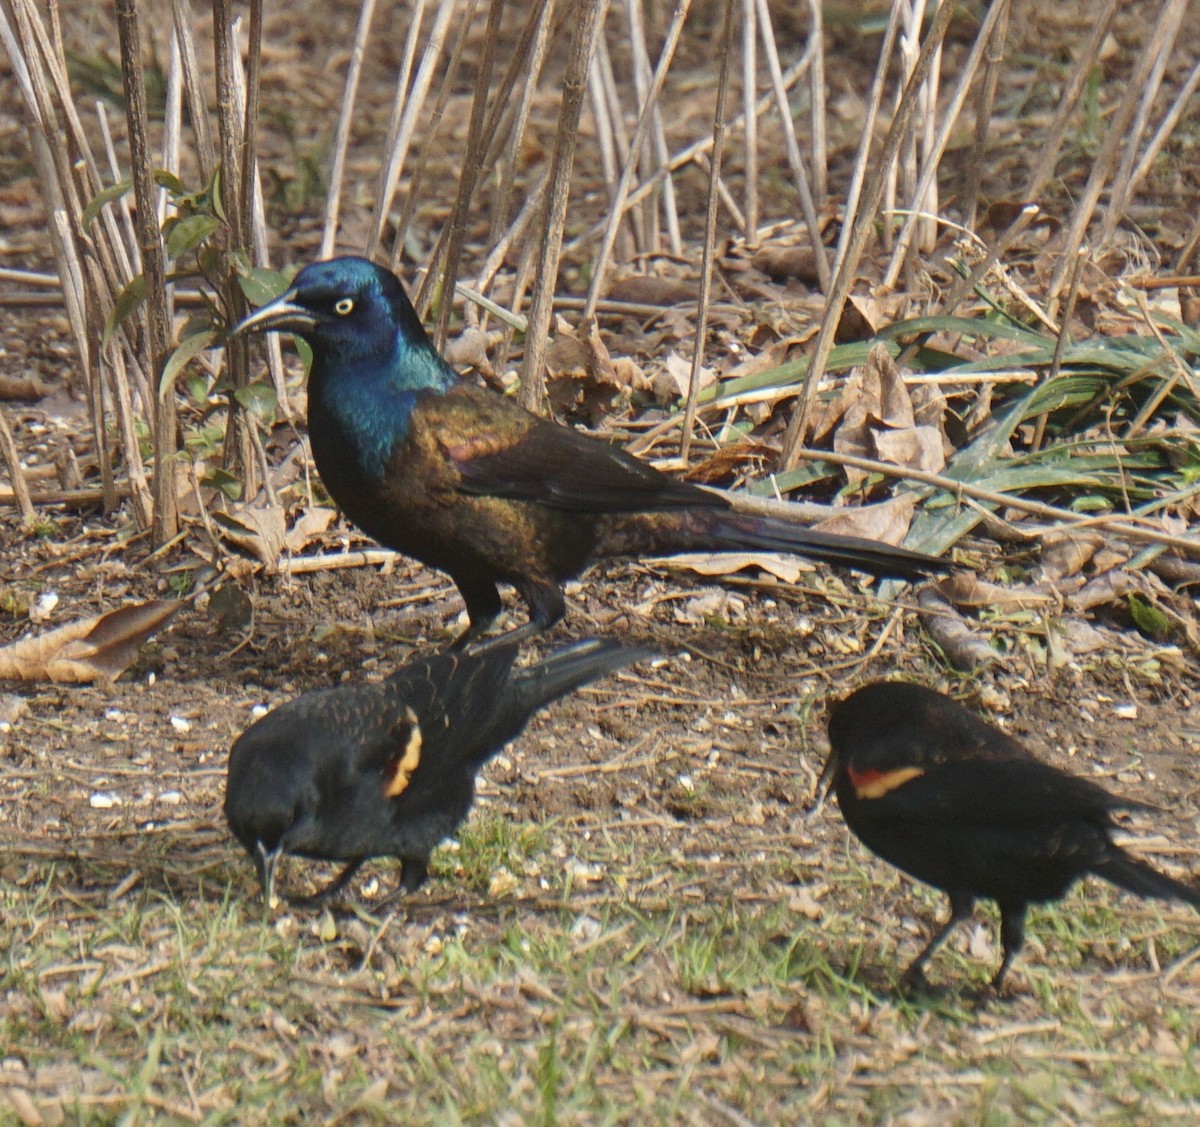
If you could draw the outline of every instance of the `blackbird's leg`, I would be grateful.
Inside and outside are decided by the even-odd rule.
[[[428,870],[429,854],[419,857],[403,857],[401,888],[407,895],[416,892],[424,883],[428,876]]]
[[[996,992],[1000,993],[1005,976],[1014,958],[1022,948],[1024,941],[1024,924],[1027,906],[1024,902],[1018,905],[1001,905],[1001,937],[1003,952],[1002,962],[991,982],[991,986]]]
[[[904,972],[902,981],[905,986],[919,989],[928,985],[923,970],[923,965],[948,936],[953,929],[960,921],[969,917],[973,912],[975,900],[973,896],[959,891],[948,892],[952,914],[946,922],[933,936]]]
[[[307,896],[288,897],[288,902],[294,906],[303,907],[313,907],[326,902],[343,889],[353,878],[364,862],[366,858],[357,858],[346,865],[342,871],[328,884],[323,888],[312,894]]]

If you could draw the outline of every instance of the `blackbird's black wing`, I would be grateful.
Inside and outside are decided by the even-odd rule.
[[[390,752],[384,755],[383,764],[391,765],[398,753],[402,760],[406,752],[413,771],[419,763],[427,774],[451,768],[461,762],[475,763],[491,738],[491,731],[504,702],[509,675],[518,651],[518,646],[494,646],[480,653],[444,653],[408,663],[383,683],[387,695],[387,708],[402,744],[393,742]]]
[[[1093,782],[1064,772],[1032,758],[983,757],[922,764],[915,762],[911,768],[898,767],[889,772],[850,775],[860,794],[859,817],[981,828],[985,826],[1009,827],[1042,822],[1082,820],[1104,823],[1110,811],[1123,808],[1148,808],[1146,804],[1113,795]],[[878,795],[870,795],[873,783]]]
[[[725,508],[728,502],[717,495],[669,477],[610,444],[536,417],[495,393],[479,391],[471,398],[477,414],[469,433],[464,433],[460,414],[457,430],[442,445],[461,478],[460,489],[466,493],[523,500],[580,513],[603,514],[696,506]]]

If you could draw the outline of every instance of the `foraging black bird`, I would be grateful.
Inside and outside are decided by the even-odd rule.
[[[513,669],[519,646],[505,642],[479,650],[412,659],[383,682],[345,685],[307,693],[280,706],[249,727],[234,743],[229,759],[224,810],[230,829],[256,864],[266,903],[273,904],[275,867],[282,853],[347,863],[340,875],[307,902],[324,899],[341,889],[369,857],[389,855],[402,859],[401,888],[412,893],[426,880],[430,852],[466,818],[473,800],[475,778],[484,763],[521,732],[534,712],[562,695],[625,665],[654,655],[650,649],[593,639],[568,645],[528,668]]]
[[[1115,796],[1096,784],[1041,762],[1013,738],[988,724],[958,702],[917,684],[889,681],[869,684],[834,706],[829,720],[830,756],[822,776],[835,790],[847,825],[872,852],[911,875],[948,893],[951,915],[904,972],[905,983],[916,986],[924,984],[923,965],[959,921],[970,916],[977,898],[995,899],[1000,909],[1003,959],[990,985],[999,992],[1010,964],[1023,945],[1027,904],[1060,899],[1077,879],[1089,872],[1140,896],[1182,900],[1200,908],[1200,890],[1162,874],[1112,843],[1112,810],[1153,808],[1145,803]]]
[[[715,550],[782,550],[850,566],[876,575],[914,578],[946,567],[936,558],[869,540],[814,531],[782,520],[736,513],[721,495],[671,478],[605,442],[535,416],[508,397],[457,376],[431,343],[398,278],[362,257],[340,257],[306,266],[283,295],[245,318],[233,332],[289,331],[303,337],[313,352],[308,388],[308,426],[313,456],[326,489],[352,521],[384,545],[448,573],[461,591],[471,623],[458,645],[482,634],[502,610],[497,583],[511,583],[528,606],[530,621],[517,632],[523,638],[551,626],[566,613],[561,584],[602,558]]]

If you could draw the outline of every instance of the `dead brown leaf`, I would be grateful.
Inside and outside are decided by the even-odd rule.
[[[44,634],[20,640],[0,649],[0,677],[24,680],[48,680],[59,683],[113,682],[135,659],[140,646],[184,605],[178,600],[151,600],[64,625]]]
[[[908,533],[915,507],[915,494],[899,494],[883,502],[846,509],[814,526],[820,531],[862,537],[898,546]]]
[[[220,529],[223,537],[240,549],[253,555],[270,570],[274,570],[285,543],[286,525],[283,509],[277,504],[256,501],[231,513],[212,512],[212,520]]]

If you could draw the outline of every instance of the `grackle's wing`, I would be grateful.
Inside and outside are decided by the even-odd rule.
[[[472,388],[470,394],[477,407],[469,433],[447,427],[441,446],[460,476],[459,488],[466,493],[527,501],[580,513],[602,514],[688,507],[728,507],[725,498],[672,478],[605,442],[538,418],[493,392]]]

